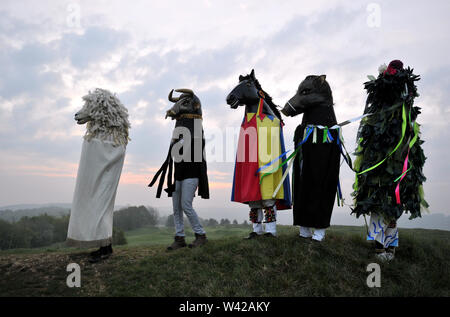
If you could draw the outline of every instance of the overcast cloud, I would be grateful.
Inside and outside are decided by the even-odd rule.
[[[239,75],[248,73],[254,67],[258,80],[278,105],[282,105],[293,95],[300,81],[310,74],[326,74],[333,91],[336,112],[339,122],[360,115],[363,110],[366,96],[363,87],[368,75],[376,75],[379,65],[399,58],[423,78],[418,84],[420,96],[415,102],[424,111],[420,117],[425,154],[428,158],[425,167],[425,193],[432,213],[450,214],[449,121],[450,82],[448,1],[294,1],[38,1],[2,1],[0,7],[0,206],[27,203],[71,202],[85,126],[77,126],[72,116],[82,105],[81,97],[96,87],[106,88],[116,93],[129,110],[132,126],[126,160],[116,201],[120,205],[151,205],[169,209],[171,202],[167,198],[156,200],[154,191],[145,186],[164,159],[174,122],[163,118],[169,106],[167,95],[172,88],[186,87],[194,89],[203,104],[205,137],[211,141],[218,128],[224,135],[226,127],[239,127],[244,109],[232,110],[225,103],[226,94],[237,84]],[[233,162],[210,162],[211,200],[195,200],[202,217],[223,217],[243,219],[247,218],[247,207],[230,202]],[[351,204],[350,193],[354,175],[343,165],[341,176],[346,203]],[[291,149],[293,133],[301,118],[285,118],[285,143]],[[345,128],[344,134],[348,149],[354,149],[357,123]],[[335,207],[335,214],[348,215],[350,209]],[[283,216],[290,223],[290,213]]]

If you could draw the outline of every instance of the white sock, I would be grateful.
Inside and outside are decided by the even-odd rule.
[[[314,232],[314,236],[313,234],[312,239],[318,241],[322,241],[324,239],[325,235],[325,233],[326,229],[315,229]]]
[[[275,237],[276,235],[276,221],[268,223],[265,224],[265,229],[266,233],[270,233],[274,235]]]
[[[300,231],[299,235],[302,237],[308,238],[312,237],[312,233],[311,228],[307,227],[304,227],[300,226]]]

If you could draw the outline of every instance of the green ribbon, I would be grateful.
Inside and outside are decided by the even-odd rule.
[[[396,182],[404,176],[402,175],[405,175],[408,171],[412,169],[412,167],[409,168],[404,172],[397,178],[394,180],[394,184]]]
[[[415,121],[414,124],[414,129],[413,127],[414,132],[414,136],[410,143],[409,144],[409,148],[413,148],[412,147],[415,143],[417,140],[419,132],[419,126]]]
[[[372,170],[376,168],[386,161],[393,153],[395,153],[402,143],[404,139],[407,125],[407,121],[406,108],[404,103],[403,102],[402,113],[402,135],[400,140],[394,149],[381,161],[371,167],[368,168],[360,172],[357,172],[356,175],[360,175]],[[416,136],[411,142],[415,141],[417,138]]]
[[[279,168],[285,165],[289,160],[295,156],[300,149],[302,147],[298,147],[288,158],[277,166],[276,169],[273,170],[265,173],[261,176],[260,180],[260,184],[261,184],[264,177],[273,173],[277,172]]]
[[[325,127],[325,129],[323,129],[323,139],[322,143],[326,143],[328,138],[328,127]]]

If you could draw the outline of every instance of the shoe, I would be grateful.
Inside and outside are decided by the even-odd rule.
[[[312,237],[311,236],[307,237],[306,237],[299,235],[298,234],[298,238],[302,241],[307,242],[309,242],[313,239],[311,239]]]
[[[101,258],[104,259],[109,258],[112,254],[113,252],[111,244],[103,248],[103,253],[102,251]]]
[[[174,241],[167,249],[169,251],[176,250],[187,246],[184,236],[175,236]]]
[[[199,234],[195,233],[195,241],[194,239],[193,243],[189,244],[189,248],[193,248],[201,246],[207,243],[208,241],[206,237],[206,234]]]
[[[264,237],[272,238],[276,238],[277,237],[273,234],[268,232],[264,234]]]
[[[394,253],[386,252],[385,258],[386,256],[386,261],[390,261],[394,260],[395,256]]]
[[[244,238],[244,240],[249,240],[258,238],[260,236],[255,232],[251,232],[248,237]]]
[[[113,252],[111,244],[109,245],[104,247],[100,247],[97,251],[91,252],[90,255],[89,262],[92,263],[96,263],[101,261],[102,260],[109,258],[110,256]]]
[[[383,262],[389,261],[388,259],[389,257],[386,252],[378,252],[375,254],[375,258]]]
[[[98,249],[99,250],[94,251],[89,254],[90,257],[96,257],[101,256],[102,252],[102,247]]]
[[[324,240],[325,238],[325,233],[326,233],[325,229],[315,229],[313,234],[312,239],[313,241],[320,242]]]
[[[386,257],[387,261],[392,261],[395,257],[395,247],[388,247],[386,250]]]

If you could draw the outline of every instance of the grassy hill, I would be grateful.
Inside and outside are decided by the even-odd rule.
[[[249,233],[248,228],[230,227],[207,228],[209,243],[200,249],[183,249],[171,252],[164,251],[173,238],[173,230],[166,228],[145,228],[127,232],[128,245],[115,247],[113,257],[101,263],[91,264],[86,260],[87,251],[70,249],[59,246],[43,249],[0,251],[0,296],[209,296],[228,297],[241,296],[270,297],[301,296],[450,296],[450,232],[436,230],[406,229],[400,230],[400,245],[394,262],[381,264],[381,288],[369,288],[366,283],[368,274],[367,265],[375,261],[370,251],[369,245],[364,239],[364,227],[354,227],[334,226],[328,230],[326,239],[323,243],[307,242],[297,237],[297,228],[289,226],[279,226],[279,237],[275,239],[262,238],[249,241],[241,239]],[[66,266],[73,261],[81,266],[81,288],[67,288],[66,283]],[[188,232],[187,241],[193,240],[193,232]]]

